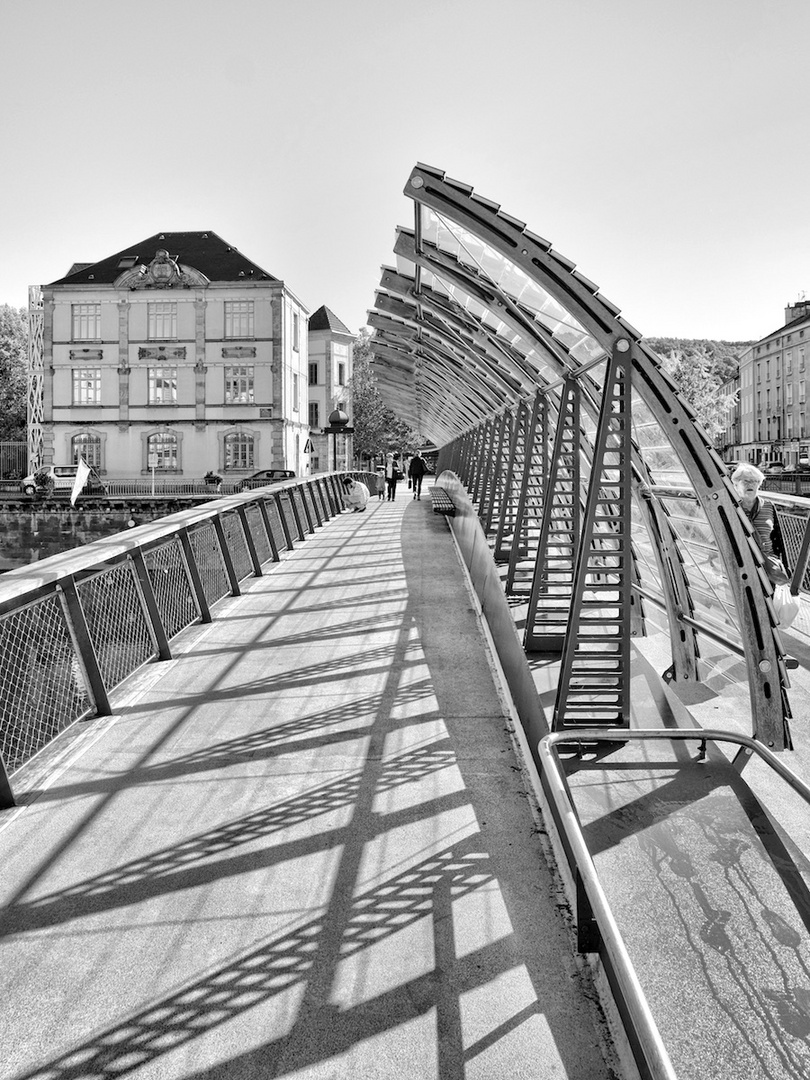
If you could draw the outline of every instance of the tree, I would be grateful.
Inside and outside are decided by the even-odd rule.
[[[661,359],[663,369],[673,380],[680,394],[695,413],[697,420],[713,441],[726,427],[727,412],[734,399],[721,393],[721,386],[738,370],[740,354],[751,342],[736,343],[703,339],[649,338],[644,341]]]
[[[25,441],[27,437],[27,373],[28,329],[27,312],[25,308],[18,309],[4,303],[0,308],[0,441]]]
[[[373,368],[373,350],[369,332],[363,329],[355,342],[353,354],[353,373],[351,381],[355,455],[360,458],[375,458],[389,451],[411,454],[423,444],[423,438],[386,406],[377,386]]]

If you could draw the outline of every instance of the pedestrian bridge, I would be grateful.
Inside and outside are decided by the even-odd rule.
[[[379,385],[399,412],[441,447],[436,479],[452,517],[400,495],[347,515],[339,482],[329,475],[229,496],[0,577],[0,828],[4,1077],[57,1080],[91,1077],[594,1077],[806,1077],[810,1058],[810,823],[805,724],[810,625],[804,612],[787,636],[779,626],[760,555],[722,463],[639,334],[565,256],[469,186],[417,165],[405,188],[415,207],[414,228],[399,231],[396,268],[385,268],[371,319]],[[808,500],[774,495],[795,592],[807,591]]]
[[[621,749],[586,742],[565,762],[570,794],[558,790],[553,747],[540,762],[531,727],[549,731],[561,657],[537,653],[518,665],[523,600],[496,594],[508,568],[494,562],[474,506],[451,472],[437,478],[452,494],[457,514],[445,519],[400,486],[395,502],[371,500],[367,514],[346,513],[332,477],[228,497],[2,577],[4,754],[11,774],[1,818],[4,1078],[316,1076],[514,1076],[592,1078],[640,1075],[802,1076],[807,1032],[807,822],[800,796],[804,744],[786,758],[801,758],[794,783],[773,783],[759,760],[741,773],[710,739],[633,749],[634,729],[663,725],[680,737],[702,722],[745,733],[745,692],[709,679],[688,708],[659,673],[669,637],[660,631],[632,643],[629,722]],[[574,805],[583,832],[566,828]]]

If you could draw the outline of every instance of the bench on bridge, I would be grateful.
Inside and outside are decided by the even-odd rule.
[[[434,486],[429,491],[432,501],[433,512],[443,514],[449,516],[455,516],[456,508],[449,494],[444,488]]]

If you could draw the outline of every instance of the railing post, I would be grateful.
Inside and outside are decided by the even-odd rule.
[[[289,500],[298,533],[298,540],[305,541],[305,535],[299,511],[291,488],[289,488],[284,491]]]
[[[181,529],[178,534],[188,569],[202,623],[210,623],[212,619],[210,610],[205,593],[204,587],[197,563],[189,537],[189,531],[187,527]]]
[[[318,494],[323,512],[323,520],[326,521],[330,520],[331,515],[327,496],[325,491],[325,487],[322,480],[316,478],[315,483],[315,487]]]
[[[153,631],[159,660],[168,660],[172,658],[169,642],[146,565],[142,549],[139,548],[132,552],[131,556]]]
[[[277,492],[272,496],[276,503],[282,528],[285,538],[287,549],[292,551],[294,546],[289,527],[284,511],[281,492]]]
[[[8,809],[16,805],[11,786],[2,757],[0,755],[0,809]]]
[[[307,482],[304,486],[309,494],[309,498],[316,518],[315,524],[319,527],[321,527],[323,523],[316,495],[315,486],[312,482]]]
[[[266,506],[265,498],[260,498],[258,503],[269,545],[271,550],[273,561],[278,562],[280,557],[273,533]]]
[[[308,533],[313,534],[315,530],[315,525],[313,521],[311,512],[306,498],[305,485],[303,484],[297,485],[297,489],[300,493],[300,497],[307,523]]]
[[[55,587],[57,594],[61,599],[68,629],[76,650],[78,662],[82,665],[93,700],[97,716],[106,716],[112,713],[108,695],[98,660],[79,598],[74,577],[70,575]]]
[[[232,596],[237,596],[241,595],[240,587],[220,516],[218,515],[211,520],[218,538],[226,572]]]
[[[250,526],[247,517],[246,508],[241,506],[237,508],[237,515],[241,522],[249,555],[254,569],[254,575],[257,577],[263,576],[261,562],[250,530]]]

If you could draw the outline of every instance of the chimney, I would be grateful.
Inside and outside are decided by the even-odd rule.
[[[795,303],[786,305],[784,316],[784,326],[801,317],[806,317],[810,316],[810,302],[803,293]]]

